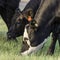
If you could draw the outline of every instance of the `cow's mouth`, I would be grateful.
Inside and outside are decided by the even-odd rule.
[[[43,47],[47,40],[48,39],[46,39],[38,45],[33,47],[31,46],[28,34],[25,28],[24,36],[23,37],[23,41],[25,41],[25,43],[24,45],[23,43],[24,47],[22,47],[24,51],[23,52],[21,48],[21,55],[27,55],[34,54],[35,53]],[[26,47],[29,46],[28,48]],[[24,50],[24,48],[25,48],[25,49]],[[26,48],[27,48],[27,49],[26,50]]]
[[[23,52],[21,52],[21,55],[27,55],[34,54],[35,53],[43,47],[46,41],[46,39],[44,42],[35,47],[30,46],[29,49]]]
[[[15,41],[16,37],[12,34],[12,35],[9,33],[7,33],[7,39],[9,40],[14,39]]]

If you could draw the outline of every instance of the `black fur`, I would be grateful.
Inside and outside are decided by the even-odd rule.
[[[11,25],[11,20],[15,12],[16,8],[18,8],[19,2],[21,0],[15,0],[17,1],[13,0],[0,0],[0,13],[8,28],[9,29]]]
[[[15,16],[15,10],[18,8],[20,0],[0,0],[0,14],[3,19],[4,23],[5,22],[8,29],[9,31],[9,29],[12,24],[11,21],[12,23],[12,18],[14,14]],[[8,33],[7,36],[8,40],[9,38],[8,37]]]
[[[42,4],[39,6],[38,10],[34,18],[34,19],[36,22],[35,24],[37,24],[37,27],[34,29],[31,27],[33,25],[29,24],[29,28],[27,29],[28,30],[28,34],[29,34],[30,45],[31,44],[31,46],[35,47],[34,46],[37,46],[40,44],[44,41],[44,39],[46,39],[50,35],[51,32],[53,33],[53,40],[54,40],[52,45],[51,45],[51,50],[50,50],[50,53],[52,53],[53,54],[54,52],[55,45],[60,33],[60,28],[59,27],[60,26],[60,21],[59,20],[60,20],[59,11],[60,10],[59,6],[60,6],[60,1],[59,0],[43,0]],[[57,33],[57,36],[56,36],[56,33]],[[56,32],[58,31],[59,33]],[[56,24],[58,25],[56,26]],[[59,22],[59,23],[58,23]],[[58,36],[58,37],[57,36]]]

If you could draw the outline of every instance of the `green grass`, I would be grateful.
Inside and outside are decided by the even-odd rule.
[[[58,44],[58,43],[57,41],[55,52],[53,56],[49,56],[49,55],[46,56],[47,51],[51,42],[51,37],[46,38],[48,39],[48,40],[46,44],[45,43],[44,48],[39,51],[35,54],[33,54],[29,56],[21,56],[20,53],[21,46],[22,40],[22,36],[17,38],[18,42],[12,41],[14,40],[7,41],[6,32],[8,31],[6,26],[2,19],[0,17],[0,60],[60,60],[60,50]]]

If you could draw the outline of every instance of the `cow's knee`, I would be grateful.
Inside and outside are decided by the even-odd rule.
[[[60,48],[60,33],[58,36],[58,40],[59,46]]]

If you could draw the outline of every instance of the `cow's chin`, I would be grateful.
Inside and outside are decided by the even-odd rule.
[[[34,54],[35,53],[43,47],[47,40],[46,38],[42,43],[35,47],[30,46],[29,49],[21,53],[21,55],[27,55]]]
[[[21,55],[27,55],[34,54],[35,53],[43,47],[43,44],[41,44],[35,47],[31,47],[27,50],[21,53]]]

